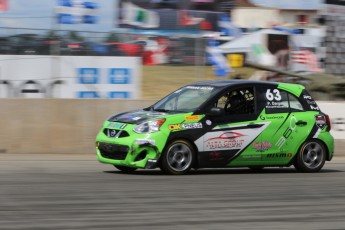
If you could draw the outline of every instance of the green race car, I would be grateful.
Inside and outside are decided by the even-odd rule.
[[[180,88],[151,106],[140,110],[122,113],[111,117],[105,121],[96,139],[96,149],[98,160],[103,163],[114,165],[118,169],[125,172],[131,172],[139,168],[148,169],[160,167],[163,172],[170,174],[185,174],[193,168],[207,168],[248,167],[252,169],[262,169],[263,167],[288,166],[294,165],[298,171],[307,172],[317,172],[322,168],[325,162],[332,159],[334,151],[334,140],[330,132],[331,127],[328,115],[322,113],[316,103],[303,86],[295,84],[239,80],[219,80],[199,82]]]

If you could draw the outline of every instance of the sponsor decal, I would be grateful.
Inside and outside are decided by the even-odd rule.
[[[155,145],[155,140],[147,139],[136,139],[135,142],[136,144],[141,145],[148,144]]]
[[[219,135],[220,136],[210,138],[205,141],[205,148],[208,149],[212,150],[217,149],[241,149],[243,144],[245,140],[242,138],[240,137],[246,136],[238,132],[226,132]]]
[[[194,123],[182,124],[182,128],[185,129],[196,129],[203,128],[202,123],[198,122],[199,123]]]
[[[267,158],[292,158],[293,154],[291,153],[275,153],[271,154],[267,154]]]
[[[309,105],[311,106],[309,107],[313,110],[315,110],[319,111],[320,110],[318,106]]]
[[[295,116],[291,116],[289,124],[289,127],[287,127],[283,134],[279,139],[275,145],[278,146],[279,149],[283,149],[282,148],[286,141],[291,135],[294,130],[295,130],[297,126],[296,124],[297,120]]]
[[[181,128],[181,124],[172,124],[168,126],[169,130],[174,131],[183,129]]]
[[[206,124],[210,126],[211,124],[212,126],[212,121],[208,120],[206,120]]]
[[[271,119],[284,119],[284,116],[268,116],[260,115],[260,119],[262,120]]]
[[[200,116],[198,115],[194,115],[190,116],[185,116],[185,120],[188,121],[196,121],[200,120]]]
[[[195,129],[203,128],[202,123],[198,122],[196,123],[188,123],[184,124],[186,123],[180,124],[172,124],[168,126],[169,130],[174,131],[178,130]]]
[[[208,132],[195,141],[196,146],[199,151],[211,151],[236,150],[235,157],[244,149],[250,145],[251,147],[252,142],[269,126],[270,122],[263,122],[259,123],[261,127],[250,129],[243,125],[228,125],[218,126],[214,128],[212,132]]]
[[[245,155],[241,157],[244,159],[257,159],[261,158],[261,155]]]
[[[303,98],[307,100],[312,100],[312,97],[307,95],[303,95]]]
[[[108,124],[108,128],[120,129],[124,129],[127,125],[128,124],[118,123],[112,122]]]
[[[316,102],[315,101],[307,100],[307,103],[310,105],[316,105]]]
[[[324,115],[316,115],[315,117],[316,121],[316,125],[321,129],[323,129],[326,124],[326,119]]]
[[[203,90],[213,90],[214,88],[213,87],[201,86],[187,86],[186,88],[190,89]]]
[[[256,149],[257,152],[263,152],[263,151],[267,150],[272,147],[272,143],[268,142],[261,141],[263,142],[257,142],[253,143],[253,148]]]
[[[309,105],[311,109],[312,110],[320,111],[318,110],[320,110],[316,103],[312,98],[311,96],[307,95],[303,95],[303,100],[304,98]]]

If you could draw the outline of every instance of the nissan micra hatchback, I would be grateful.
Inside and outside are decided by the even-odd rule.
[[[114,165],[118,169],[125,172],[131,172],[139,168],[144,169],[150,169],[158,167],[164,172],[170,174],[185,174],[193,168],[207,168],[248,167],[252,169],[261,169],[265,167],[278,167],[294,165],[297,170],[303,172],[317,172],[323,167],[325,162],[332,160],[334,149],[334,140],[330,133],[331,126],[329,116],[321,112],[315,101],[301,85],[281,83],[237,80],[220,80],[199,82],[182,87],[151,106],[140,110],[122,113],[113,116],[106,120],[96,139],[96,149],[98,160],[103,163]]]

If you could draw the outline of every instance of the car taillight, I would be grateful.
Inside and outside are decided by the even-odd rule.
[[[328,125],[329,130],[331,130],[331,124],[330,119],[328,115],[325,115],[326,119],[327,127]]]

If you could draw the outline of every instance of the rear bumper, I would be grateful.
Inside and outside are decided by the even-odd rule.
[[[332,159],[334,155],[334,139],[332,135],[328,132],[322,132],[318,137],[325,145],[328,151],[328,156],[326,158],[327,161],[333,160]]]

